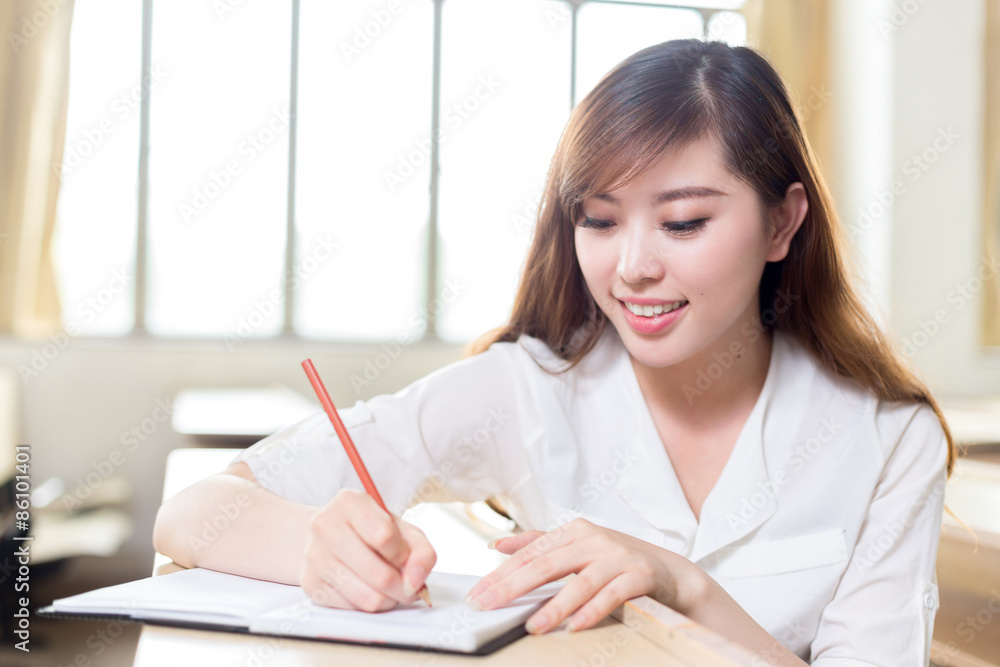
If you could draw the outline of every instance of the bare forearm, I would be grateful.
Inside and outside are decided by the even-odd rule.
[[[201,567],[290,584],[298,584],[310,520],[321,508],[298,504],[267,491],[253,481],[233,475],[221,474],[206,479],[180,492],[161,507],[157,515],[153,533],[154,546],[157,550],[185,567]]]
[[[681,613],[743,647],[775,667],[801,667],[807,664],[790,651],[763,628],[713,579],[688,560],[689,567],[685,577],[679,580],[684,590],[678,591],[678,601],[684,601],[676,607]]]

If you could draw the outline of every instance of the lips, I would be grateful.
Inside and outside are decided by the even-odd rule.
[[[638,315],[630,309],[626,302],[621,301],[621,308],[627,323],[636,333],[645,334],[655,334],[663,332],[672,326],[687,312],[689,305],[687,301],[676,302],[666,304],[667,307],[678,304],[674,309],[650,316]],[[644,313],[646,308],[654,308],[648,304],[642,306]],[[632,304],[634,308],[638,304]]]
[[[650,304],[648,303],[644,304],[631,300],[623,300],[629,311],[638,316],[650,317],[674,310],[685,304],[686,300],[680,300],[672,302]]]

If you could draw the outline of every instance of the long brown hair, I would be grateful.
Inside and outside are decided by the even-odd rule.
[[[927,403],[938,416],[948,440],[948,475],[955,461],[955,444],[941,410],[923,382],[904,364],[898,348],[869,314],[852,285],[843,259],[850,256],[847,238],[783,82],[773,67],[754,49],[698,40],[674,40],[645,48],[620,63],[574,108],[551,163],[534,233],[509,322],[471,342],[463,356],[478,354],[495,342],[516,341],[523,333],[539,339],[568,364],[560,373],[571,368],[592,349],[608,322],[587,288],[575,254],[574,226],[585,198],[620,187],[652,165],[667,150],[711,134],[719,139],[728,169],[758,192],[763,211],[781,202],[790,183],[802,182],[808,199],[808,212],[783,261],[767,263],[760,283],[759,303],[763,326],[791,333],[833,373],[852,379],[882,400]],[[772,308],[779,292],[796,297],[793,305],[783,309]]]

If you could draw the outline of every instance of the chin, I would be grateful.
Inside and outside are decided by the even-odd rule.
[[[633,331],[625,324],[625,331],[618,329],[619,336],[630,355],[638,362],[648,367],[655,368],[661,368],[671,366],[691,356],[684,351],[689,349],[682,340],[676,337],[656,337],[644,336]]]
[[[673,366],[683,359],[671,354],[667,354],[662,351],[637,350],[629,349],[630,354],[634,358],[636,362],[650,368],[664,368]]]

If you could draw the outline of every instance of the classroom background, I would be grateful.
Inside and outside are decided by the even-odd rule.
[[[339,407],[397,389],[460,357],[464,345],[509,314],[551,153],[571,109],[609,68],[639,48],[673,38],[692,37],[756,46],[770,58],[790,87],[856,253],[856,273],[869,303],[941,402],[966,456],[947,490],[948,505],[969,527],[945,517],[938,566],[941,601],[935,631],[940,665],[1000,663],[1000,0],[699,0],[688,2],[585,0],[5,0],[0,6],[0,367],[0,482],[4,482],[4,549],[17,529],[9,498],[20,463],[31,466],[34,602],[149,575],[153,563],[151,532],[170,451],[186,447],[243,447],[318,407],[299,362],[311,356]],[[97,664],[132,664],[139,627],[104,642],[85,623],[57,626],[39,619],[34,626],[37,664],[66,664],[83,656]],[[4,664],[33,664],[8,649],[0,649]],[[6,596],[12,579],[0,573]]]

